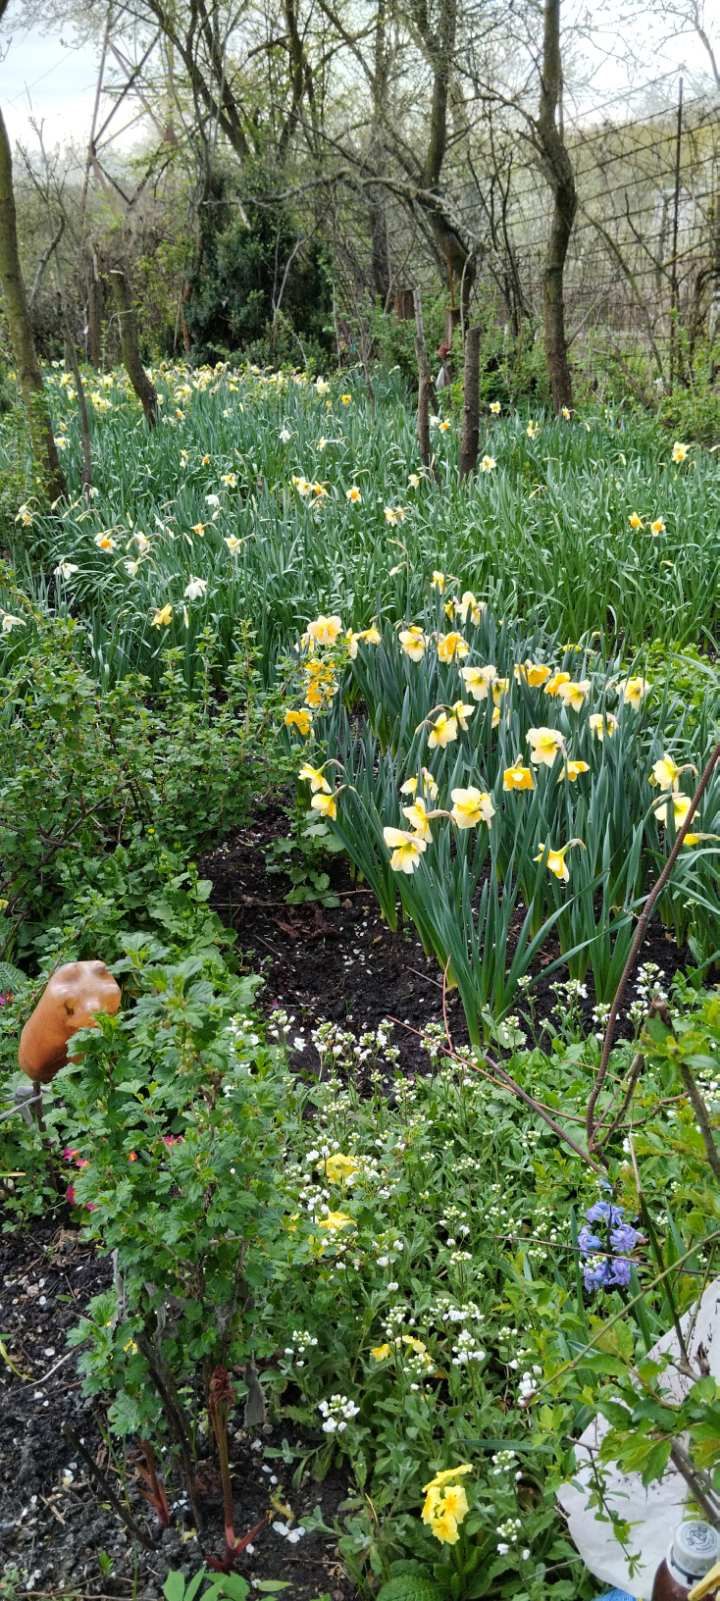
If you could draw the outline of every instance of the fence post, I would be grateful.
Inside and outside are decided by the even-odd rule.
[[[683,121],[683,76],[679,78],[676,124],[672,239],[671,280],[670,337],[670,350],[669,373],[671,391],[674,386],[677,374],[678,362],[678,328],[679,306],[678,255],[679,213],[681,178],[681,164]]]

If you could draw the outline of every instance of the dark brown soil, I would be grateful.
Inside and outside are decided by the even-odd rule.
[[[116,1445],[109,1458],[102,1409],[82,1395],[74,1351],[67,1351],[66,1336],[90,1298],[110,1283],[110,1261],[99,1259],[74,1229],[37,1224],[31,1233],[0,1236],[0,1588],[14,1580],[13,1597],[63,1592],[73,1601],[100,1596],[158,1601],[168,1570],[179,1569],[189,1578],[202,1565],[203,1557],[222,1553],[221,1500],[212,1470],[207,1471],[207,1529],[202,1549],[189,1527],[176,1483],[167,1478],[175,1525],[161,1533]],[[319,1505],[325,1524],[334,1525],[346,1490],[341,1478],[331,1475],[320,1485],[308,1479],[298,1491],[288,1483],[291,1471],[275,1456],[290,1433],[281,1427],[262,1432],[262,1450],[238,1427],[230,1439],[238,1535],[252,1529],[267,1513],[270,1485],[292,1503],[297,1525]],[[271,1527],[265,1527],[237,1563],[237,1571],[248,1577],[283,1580],[291,1587],[281,1593],[289,1601],[352,1601],[354,1590],[343,1575],[331,1539],[310,1533],[293,1545]],[[91,1487],[86,1466],[63,1431],[68,1427],[86,1445],[122,1501],[126,1498],[134,1516],[155,1538],[154,1550],[144,1551],[134,1542],[103,1495]]]

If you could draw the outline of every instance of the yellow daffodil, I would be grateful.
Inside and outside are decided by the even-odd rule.
[[[221,475],[221,481],[225,487],[236,488],[238,480],[236,472],[229,472]]]
[[[318,481],[314,481],[311,487],[313,496],[315,497],[315,502],[328,497],[328,489],[327,485]]]
[[[151,626],[156,627],[166,627],[170,625],[173,615],[173,608],[171,604],[167,603],[163,607],[156,609],[152,618]]]
[[[508,692],[510,683],[509,678],[505,677],[496,677],[491,687],[492,696],[496,709],[498,709],[502,700]],[[493,722],[493,727],[497,726],[497,721],[494,717]]]
[[[325,1231],[332,1232],[338,1232],[348,1228],[354,1228],[355,1224],[353,1218],[347,1214],[341,1211],[330,1211],[318,1220],[317,1226]]]
[[[514,676],[516,681],[525,681],[529,687],[539,687],[546,683],[551,677],[551,668],[545,664],[535,663],[527,660],[523,663],[514,665]]]
[[[309,623],[304,637],[316,645],[327,646],[333,645],[337,640],[342,628],[341,618],[335,614],[328,616],[321,614],[313,622]]]
[[[562,406],[561,409],[560,414],[565,421],[570,421],[572,414],[570,409],[566,406]]]
[[[342,405],[346,407],[350,405],[352,401],[352,395],[349,393],[342,393],[339,398]]]
[[[115,542],[111,535],[107,533],[100,532],[94,536],[94,542],[98,549],[106,553],[112,552],[115,547]]]
[[[582,760],[567,760],[564,764],[563,769],[559,776],[558,782],[568,781],[572,783],[576,782],[579,777],[590,770],[589,764]]]
[[[461,659],[467,656],[470,648],[461,634],[454,630],[444,635],[439,635],[437,639],[437,649],[438,659],[446,665],[456,659]]]
[[[672,461],[679,464],[686,461],[689,447],[685,444],[679,441],[675,441],[672,450]]]
[[[503,790],[507,792],[533,790],[535,786],[535,781],[531,768],[522,764],[519,756],[515,763],[503,771]]]
[[[410,487],[415,489],[419,487],[421,479],[417,473],[411,472],[408,477],[408,483]]]
[[[469,718],[473,715],[476,708],[472,705],[464,703],[461,699],[452,704],[450,709],[453,716],[455,716],[462,731],[467,732]]]
[[[565,860],[566,854],[574,845],[583,846],[583,842],[578,839],[572,839],[564,846],[555,850],[540,842],[538,854],[532,859],[536,862],[544,861],[550,873],[561,881],[566,882],[570,879],[569,869]]]
[[[361,631],[357,636],[360,641],[369,645],[376,646],[380,644],[382,636],[379,630],[375,624],[371,624],[367,629]]]
[[[449,420],[446,419],[439,421],[437,425],[440,432],[445,433],[450,430],[451,424]]]
[[[359,504],[362,500],[362,493],[360,489],[357,485],[352,485],[346,492],[346,500],[352,504]]]
[[[433,570],[430,587],[438,593],[442,595],[446,586],[446,576],[441,570]]]
[[[628,518],[628,523],[630,528],[635,531],[643,528],[644,524],[642,519],[637,512],[633,512]]]
[[[497,679],[497,670],[494,664],[489,664],[484,666],[472,666],[460,668],[460,673],[465,685],[466,691],[478,702],[487,699],[490,693],[492,686]]]
[[[312,708],[316,709],[330,702],[336,693],[337,686],[332,669],[329,664],[311,661],[304,668],[308,680],[305,697],[307,704]]]
[[[658,786],[663,790],[675,790],[678,786],[681,770],[670,755],[666,754],[653,763],[652,773],[650,777],[650,782]]]
[[[204,536],[206,526],[203,522],[199,522],[192,526],[191,531],[200,537]]]
[[[564,747],[564,739],[562,733],[556,729],[542,726],[528,730],[526,738],[531,747],[530,756],[531,762],[535,765],[541,765],[552,766],[558,754]]]
[[[590,680],[586,679],[580,681],[570,681],[559,686],[558,696],[566,707],[570,708],[577,712],[581,710],[591,686]]]
[[[501,403],[498,401],[489,402],[489,406],[488,408],[491,414],[496,416],[500,414],[502,409]]]
[[[421,661],[427,646],[427,639],[421,627],[417,625],[412,625],[405,629],[401,630],[398,637],[404,653],[416,662]]]
[[[656,537],[666,532],[666,525],[664,520],[662,517],[658,517],[651,522],[649,526],[650,534]]]
[[[473,1472],[473,1465],[469,1463],[464,1463],[455,1467],[439,1471],[428,1483],[422,1486],[423,1494],[433,1489],[437,1489],[464,1477]]]
[[[675,829],[678,830],[683,824],[687,816],[691,803],[690,797],[674,791],[665,801],[656,803],[655,811],[659,821],[666,827],[669,825],[671,808]]]
[[[291,481],[301,498],[305,498],[312,493],[312,483],[302,476],[293,475]]]
[[[540,431],[540,425],[538,422],[531,420],[528,424],[526,429],[527,437],[532,440],[538,436]]]
[[[413,873],[419,866],[421,857],[426,848],[426,841],[420,834],[386,826],[383,830],[385,844],[391,852],[390,865],[392,870],[402,872],[408,875]]]
[[[557,697],[562,687],[571,682],[571,673],[564,671],[555,671],[548,679],[544,687],[544,693],[552,697]]]
[[[303,738],[307,737],[311,730],[313,721],[312,714],[309,710],[304,708],[296,710],[289,710],[284,713],[284,725],[289,728],[295,727]]]
[[[331,788],[321,768],[314,768],[308,763],[304,763],[298,774],[299,779],[310,783],[312,794],[323,793],[327,795],[331,795]]]
[[[622,702],[628,704],[637,709],[650,690],[650,683],[639,675],[617,682],[617,692]]]
[[[19,509],[15,517],[15,522],[20,524],[25,527],[32,526],[33,520],[32,512],[27,504],[22,504]],[[101,536],[96,536],[96,545]]]
[[[224,541],[228,550],[231,555],[236,555],[242,547],[243,541],[236,536],[233,535],[224,537]]]
[[[605,736],[611,737],[616,733],[618,726],[618,719],[611,713],[607,712],[603,714],[599,713],[591,714],[588,720],[589,727],[594,736],[602,742]]]
[[[488,473],[494,470],[496,466],[496,459],[489,455],[484,455],[480,462],[480,470],[483,472]]]
[[[312,795],[311,802],[311,808],[316,811],[322,816],[334,820],[337,816],[337,803],[334,795],[319,792]]]
[[[476,827],[483,821],[490,828],[495,811],[491,795],[474,787],[457,788],[450,791],[453,804],[450,816],[460,830]]]
[[[429,748],[445,748],[457,738],[457,720],[441,711],[432,724],[428,739]]]
[[[464,625],[469,615],[473,625],[479,624],[486,609],[486,603],[478,600],[474,593],[468,590],[463,593],[459,602],[455,600],[454,611],[460,618]]]
[[[420,783],[424,792],[431,800],[436,798],[438,793],[438,786],[433,776],[427,768],[422,767],[420,780],[416,777],[411,777],[400,786],[400,794],[416,795]]]
[[[402,808],[403,815],[409,822],[413,831],[419,834],[421,838],[430,843],[432,842],[432,834],[429,824],[428,815],[424,799],[418,796],[410,805]]]
[[[333,1183],[350,1183],[361,1170],[360,1163],[353,1157],[342,1153],[336,1152],[327,1157],[324,1164],[325,1176]]]

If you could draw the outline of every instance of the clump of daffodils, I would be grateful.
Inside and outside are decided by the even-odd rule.
[[[469,1511],[469,1506],[466,1489],[461,1480],[473,1471],[472,1464],[466,1463],[439,1472],[423,1487],[425,1498],[422,1510],[422,1520],[441,1543],[453,1545],[458,1542],[460,1528]]]

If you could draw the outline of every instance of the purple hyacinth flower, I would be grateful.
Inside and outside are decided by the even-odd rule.
[[[620,1257],[615,1259],[612,1263],[610,1273],[610,1282],[619,1287],[627,1287],[630,1282],[632,1268],[632,1264],[628,1259]]]
[[[583,1270],[583,1277],[585,1288],[589,1293],[605,1287],[609,1281],[609,1268],[606,1259],[595,1264],[587,1263]]]
[[[610,1241],[612,1248],[615,1252],[622,1253],[628,1252],[634,1249],[641,1237],[639,1231],[627,1223],[622,1223],[610,1231]]]
[[[588,1254],[601,1249],[603,1243],[599,1236],[593,1233],[589,1227],[585,1226],[579,1231],[577,1241],[579,1250],[584,1254]]]
[[[624,1210],[602,1200],[597,1202],[585,1212],[586,1218],[589,1223],[598,1223],[603,1222],[612,1228],[623,1222]]]

